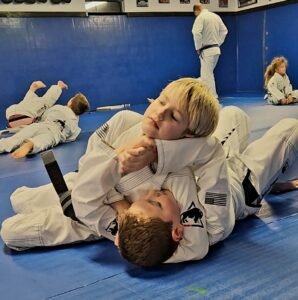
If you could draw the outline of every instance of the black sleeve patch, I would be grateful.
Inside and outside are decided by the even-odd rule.
[[[180,217],[182,225],[186,227],[199,227],[204,228],[202,221],[203,213],[200,209],[195,206],[194,202],[193,201],[187,210],[188,211],[183,212]]]
[[[205,204],[220,206],[226,206],[227,202],[227,196],[226,194],[222,194],[216,193],[207,192],[205,198]]]
[[[116,217],[108,226],[105,230],[110,233],[114,236],[117,234],[118,230],[118,223]]]

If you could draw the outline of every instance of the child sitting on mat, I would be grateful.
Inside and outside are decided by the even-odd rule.
[[[40,98],[35,92],[39,89],[47,87],[42,81],[34,81],[31,85],[23,100],[20,103],[12,105],[6,109],[7,127],[11,128],[18,127],[24,125],[28,125],[38,121],[46,110],[51,107],[56,103],[59,98],[61,94],[63,89],[68,89],[68,87],[63,81],[59,80],[56,85],[52,85],[44,95]]]
[[[13,158],[17,159],[25,157],[29,153],[31,154],[39,152],[55,146],[60,143],[70,142],[75,140],[79,134],[81,130],[78,126],[79,116],[89,110],[89,102],[83,94],[79,93],[68,101],[67,106],[55,105],[47,109],[40,119],[40,122],[28,125],[13,136],[0,139],[0,153],[9,152],[13,151],[12,156]],[[61,89],[59,86],[59,93],[61,93]]]
[[[298,90],[293,90],[289,78],[286,73],[286,69],[288,64],[287,60],[283,57],[277,57],[272,60],[271,64],[267,68],[264,76],[265,82],[265,88],[267,89],[267,93],[265,97],[269,104],[278,105],[285,105],[294,103],[298,103]]]

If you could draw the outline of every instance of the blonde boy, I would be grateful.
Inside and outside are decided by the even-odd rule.
[[[154,147],[149,143],[136,153],[123,147],[124,144],[134,143],[137,136],[143,146],[144,133],[148,137],[156,139],[157,151],[164,153],[175,151],[174,145],[182,146],[186,140],[193,140],[197,151],[201,153],[201,165],[205,164],[217,169],[216,162],[211,164],[212,158],[225,155],[219,142],[216,138],[207,138],[215,130],[218,120],[218,102],[209,92],[207,88],[195,79],[183,78],[168,85],[154,102],[148,108],[143,116],[132,112],[125,111],[116,115],[92,135],[88,143],[86,153],[80,160],[78,174],[74,173],[67,175],[66,179],[69,189],[73,189],[72,198],[76,214],[82,223],[76,222],[64,216],[59,201],[51,185],[34,189],[22,188],[16,190],[11,197],[13,208],[19,214],[3,222],[1,234],[3,239],[8,246],[19,250],[30,247],[39,246],[50,246],[97,239],[103,236],[114,239],[115,212],[108,204],[116,203],[125,197],[132,201],[136,200],[141,191],[151,189],[161,189],[168,176],[168,172],[164,170],[163,159],[159,159],[155,174],[147,165],[146,161],[151,160],[155,154]],[[209,240],[206,225],[205,214],[197,221],[200,226],[187,227],[182,237],[179,228],[175,233],[175,240],[181,240],[172,262],[194,259],[199,259],[205,256],[209,247]],[[196,208],[203,212],[203,207],[198,201],[196,192],[194,192],[191,199],[183,200],[183,209],[189,210],[188,200],[192,200]],[[183,172],[176,175],[174,181],[187,182],[189,177],[193,178],[191,172]],[[142,168],[139,172],[131,173],[124,163],[125,160],[134,160],[133,168]],[[192,241],[187,238],[194,229],[197,233],[197,239]],[[176,197],[178,201],[181,196],[185,197],[183,185]],[[206,190],[217,185],[216,180],[205,186]],[[191,180],[189,184],[192,190],[196,191],[195,181]],[[42,230],[38,233],[32,229],[38,225]],[[207,136],[198,140],[185,137]],[[226,186],[222,186],[222,191],[228,193]],[[169,139],[179,139],[167,144]],[[193,250],[201,245],[203,249]],[[229,210],[229,205],[221,210]],[[228,214],[223,212],[223,218]],[[218,184],[223,185],[221,179]],[[43,197],[43,202],[38,201]]]

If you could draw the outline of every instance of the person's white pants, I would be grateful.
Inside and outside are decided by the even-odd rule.
[[[218,98],[218,95],[216,91],[216,87],[214,75],[214,70],[217,64],[219,58],[219,54],[215,55],[207,56],[202,53],[200,56],[200,60],[201,66],[200,75],[201,79],[205,85],[207,85],[215,97]]]

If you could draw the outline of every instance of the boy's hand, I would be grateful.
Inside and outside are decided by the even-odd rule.
[[[289,99],[285,98],[281,100],[281,104],[285,105],[288,104],[288,100]]]
[[[117,153],[119,154],[127,150],[136,149],[142,147],[146,148],[147,149],[156,148],[155,140],[146,136],[141,136],[131,142],[127,144],[123,145],[117,149],[116,150]]]
[[[119,155],[118,153],[119,172],[122,176],[126,175],[132,172],[137,171],[154,162],[157,161],[157,152],[155,147],[151,147],[147,148],[143,147],[138,147],[140,148],[135,148],[122,151]]]
[[[287,99],[287,104],[293,103],[293,99],[292,95],[289,95]]]

